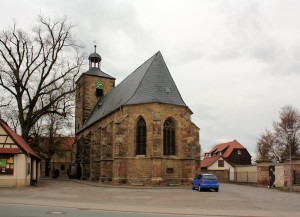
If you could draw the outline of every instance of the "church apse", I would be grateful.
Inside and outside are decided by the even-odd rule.
[[[196,173],[200,172],[200,156],[199,129],[190,119],[192,112],[183,101],[177,88],[159,51],[108,93],[104,92],[103,96],[99,95],[87,118],[77,130],[76,135],[79,141],[77,145],[77,161],[84,165],[81,178],[110,183],[117,185],[123,184],[156,186],[174,184],[190,184]],[[95,87],[102,88],[101,79],[93,80]],[[79,159],[81,153],[86,156]],[[164,85],[168,88],[160,88]],[[154,78],[158,76],[159,80]],[[106,82],[104,80],[104,89]]]

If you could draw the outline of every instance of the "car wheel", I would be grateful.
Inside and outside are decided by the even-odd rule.
[[[198,189],[198,191],[201,192],[201,186],[199,184]]]
[[[192,186],[192,189],[195,190],[195,188],[196,187]]]
[[[217,188],[216,187],[215,192],[218,192],[219,190],[219,188]]]

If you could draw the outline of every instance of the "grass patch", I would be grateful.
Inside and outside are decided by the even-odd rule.
[[[283,190],[283,187],[272,187],[272,189]]]

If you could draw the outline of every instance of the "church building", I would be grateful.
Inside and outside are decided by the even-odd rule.
[[[83,179],[97,180],[114,184],[153,185],[190,184],[196,173],[200,173],[200,156],[199,129],[191,120],[192,112],[183,100],[160,52],[158,52],[140,66],[119,84],[115,87],[115,78],[101,71],[101,57],[95,50],[89,57],[89,70],[81,75],[76,84],[76,115],[75,126],[76,140],[72,148],[71,176]]]

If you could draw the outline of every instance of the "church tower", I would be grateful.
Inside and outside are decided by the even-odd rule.
[[[105,73],[101,69],[101,62],[102,58],[96,51],[96,44],[94,53],[90,54],[89,59],[89,70],[83,73],[76,82],[76,104],[75,133],[81,130],[84,123],[92,110],[96,104],[98,100],[110,91],[115,87],[115,78]]]

